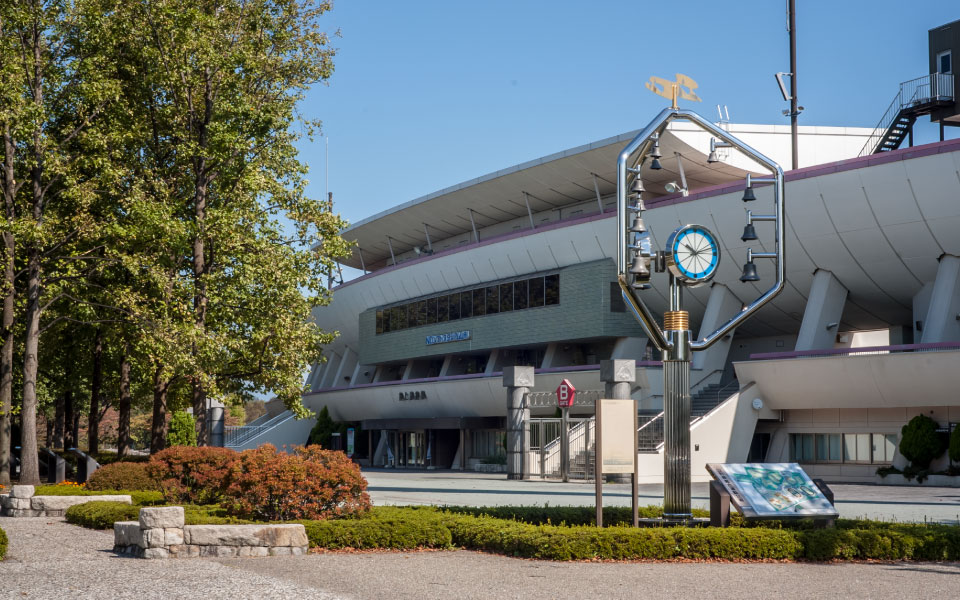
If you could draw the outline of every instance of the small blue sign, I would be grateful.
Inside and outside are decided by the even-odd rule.
[[[426,344],[429,345],[452,342],[468,340],[471,338],[471,333],[468,329],[467,331],[462,331],[443,334],[426,336]]]

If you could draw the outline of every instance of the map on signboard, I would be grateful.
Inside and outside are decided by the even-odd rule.
[[[795,463],[757,463],[741,464],[731,463],[727,464],[708,464],[707,469],[724,487],[730,494],[732,502],[745,517],[752,518],[836,517],[839,513],[799,465]]]

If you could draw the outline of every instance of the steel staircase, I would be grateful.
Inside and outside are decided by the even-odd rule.
[[[919,116],[930,114],[937,109],[954,104],[954,78],[952,74],[933,73],[927,76],[901,83],[899,91],[860,152],[860,156],[896,150],[910,134],[913,126]]]

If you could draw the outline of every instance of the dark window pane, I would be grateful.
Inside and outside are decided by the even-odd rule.
[[[560,303],[559,275],[557,274],[545,276],[545,305],[555,305]]]
[[[435,324],[437,321],[437,315],[438,311],[437,306],[437,298],[431,298],[426,301],[426,324]]]
[[[407,327],[415,327],[419,325],[418,305],[416,302],[406,305],[407,311]]]
[[[402,330],[407,328],[411,326],[409,319],[409,312],[408,307],[404,305],[395,308],[397,316],[397,329]]]
[[[499,291],[498,286],[491,286],[486,288],[486,314],[494,314],[499,312]]]
[[[461,292],[460,297],[460,318],[468,318],[473,316],[473,307],[472,292],[468,291],[466,292]]]
[[[449,320],[458,320],[460,317],[460,302],[461,302],[459,293],[454,293],[449,296]]]
[[[384,333],[383,318],[383,310],[376,310],[376,334],[378,335]]]
[[[473,312],[474,316],[481,316],[486,313],[486,309],[485,288],[479,288],[472,291],[473,299]]]
[[[500,296],[500,312],[507,312],[513,310],[513,283],[506,283],[499,286]]]
[[[401,329],[400,320],[400,307],[393,307],[389,309],[389,331],[397,331]]]
[[[544,277],[538,277],[528,280],[529,286],[529,307],[539,307],[544,305]]]
[[[449,319],[449,313],[448,306],[449,296],[442,296],[436,299],[437,303],[437,322],[447,322]]]
[[[610,282],[610,312],[622,313],[626,311],[626,307],[623,298],[621,289],[618,282]]]
[[[417,303],[418,311],[418,325],[424,325],[428,323],[427,318],[427,300],[422,300]]]
[[[514,310],[522,310],[528,307],[528,280],[521,280],[513,283],[514,303]]]

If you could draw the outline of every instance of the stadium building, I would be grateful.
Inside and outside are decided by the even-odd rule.
[[[356,424],[357,454],[376,466],[468,469],[498,461],[505,424],[506,400],[501,374],[506,366],[534,366],[536,375],[528,400],[533,421],[554,416],[557,403],[548,395],[566,378],[583,392],[572,414],[587,418],[603,389],[600,362],[611,359],[635,360],[636,378],[632,391],[641,412],[641,481],[662,478],[662,367],[635,319],[627,312],[616,281],[616,166],[618,153],[638,132],[630,132],[510,167],[410,201],[356,223],[342,233],[357,245],[343,264],[365,273],[335,288],[333,303],[314,313],[320,327],[341,333],[309,375],[304,404],[315,412],[326,406],[334,419]],[[952,69],[952,49],[960,49],[960,22],[930,31],[930,74],[904,84],[878,128],[800,127],[798,169],[786,172],[786,290],[730,336],[693,359],[693,478],[707,479],[704,462],[793,461],[804,463],[810,475],[830,480],[875,481],[878,466],[904,463],[897,450],[900,429],[914,414],[928,414],[947,430],[960,420],[960,142],[943,139],[944,126],[960,123],[960,107]],[[712,284],[686,292],[692,322],[705,332],[767,287],[774,267],[757,262],[761,282],[740,281],[748,242],[742,241],[744,179],[757,167],[735,152],[710,157],[710,136],[684,123],[673,123],[660,138],[662,170],[643,172],[645,219],[651,232],[667,232],[691,222],[707,225],[719,236],[723,257]],[[228,444],[237,447],[305,442],[312,423],[279,412],[228,434]],[[782,165],[790,165],[790,127],[721,123],[723,128]],[[941,142],[909,147],[914,122],[923,117],[940,124]],[[665,275],[657,274],[643,300],[656,312],[667,310]],[[541,428],[529,461],[531,476],[543,474],[549,443]],[[589,455],[589,422],[582,421],[579,453]],[[770,189],[757,188],[758,199],[769,199]]]

